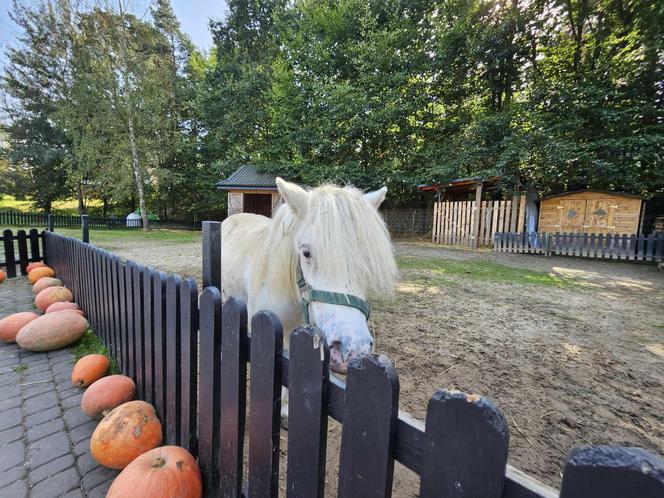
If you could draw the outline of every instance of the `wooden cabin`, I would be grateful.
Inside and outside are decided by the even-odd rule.
[[[593,190],[583,190],[544,197],[540,201],[538,232],[551,232],[610,234],[639,234],[643,208],[645,204],[640,196],[624,193]]]
[[[276,174],[261,172],[255,167],[250,165],[244,165],[237,169],[232,175],[216,184],[217,188],[228,192],[228,216],[242,212],[258,214],[271,217],[272,213],[282,202],[276,186]]]

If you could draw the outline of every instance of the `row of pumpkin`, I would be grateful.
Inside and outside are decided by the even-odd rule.
[[[160,446],[163,441],[162,427],[153,406],[145,401],[135,400],[136,386],[131,378],[121,375],[108,375],[110,361],[104,354],[90,354],[79,359],[73,367],[71,381],[74,386],[86,389],[81,399],[81,409],[87,416],[99,421],[90,440],[90,454],[100,465],[121,471],[109,488],[106,498],[200,498],[202,494],[202,478],[196,461],[186,449],[175,446]],[[83,312],[73,300],[72,294],[55,275],[53,270],[42,263],[32,263],[28,267],[28,278],[33,285],[36,307],[43,312],[41,316],[34,312],[19,312],[0,319],[0,339],[6,342],[16,342],[22,349],[43,352],[62,348],[78,341],[89,328]]]

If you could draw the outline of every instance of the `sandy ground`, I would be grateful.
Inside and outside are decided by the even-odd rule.
[[[497,281],[478,281],[454,274],[441,279],[413,278],[413,270],[402,270],[396,296],[375,306],[371,325],[376,334],[377,351],[388,355],[396,365],[401,385],[400,408],[423,420],[429,398],[440,387],[478,393],[491,399],[503,410],[510,425],[510,463],[546,483],[558,487],[566,453],[573,446],[589,444],[616,444],[643,447],[664,456],[664,274],[651,265],[538,256],[447,249],[427,243],[395,242],[397,254],[454,260],[489,261],[508,266],[540,271],[570,279],[574,284],[560,287]],[[186,276],[200,277],[200,243],[167,243],[149,247],[115,241],[106,247],[127,258]],[[414,475],[398,465],[395,475],[395,496],[416,496],[418,486]],[[330,468],[333,477],[339,427],[331,421]]]

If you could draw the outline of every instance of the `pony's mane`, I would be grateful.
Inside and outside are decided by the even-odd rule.
[[[310,190],[304,219],[299,219],[288,205],[282,204],[275,212],[266,237],[263,241],[264,266],[255,273],[255,277],[264,283],[267,279],[280,284],[280,290],[295,300],[299,299],[296,281],[298,256],[295,250],[294,237],[302,225],[307,225],[316,249],[315,257],[323,274],[349,283],[362,282],[370,293],[392,293],[397,272],[388,230],[380,214],[364,200],[362,193],[355,187],[326,184]]]

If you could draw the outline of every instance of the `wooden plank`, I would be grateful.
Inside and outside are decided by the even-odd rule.
[[[267,311],[260,311],[253,317],[251,327],[251,356],[249,443],[249,495],[253,498],[269,498],[278,496],[279,470],[279,445],[281,394],[281,380],[283,333],[281,324],[275,314]]]
[[[525,221],[526,201],[526,195],[521,194],[519,198],[518,217],[517,227],[516,232],[526,233]]]
[[[35,228],[31,228],[29,232],[30,250],[30,261],[32,262],[41,261],[42,259],[40,252],[40,247],[39,243],[40,237],[39,231]]]
[[[180,432],[181,414],[180,410],[181,388],[181,378],[182,363],[181,359],[180,300],[180,292],[181,278],[176,275],[169,275],[166,281],[165,296],[166,300],[165,313],[165,356],[164,360],[165,370],[165,382],[164,386],[165,394],[165,419],[165,440],[167,444],[181,445],[180,438]]]
[[[220,442],[218,452],[220,475],[220,495],[226,497],[241,497],[241,492],[243,475],[242,471],[246,410],[247,349],[248,345],[247,328],[247,309],[243,302],[230,297],[222,306],[222,328],[221,353],[223,360],[221,364],[221,389],[219,393],[221,418],[220,419]]]
[[[443,222],[444,222],[443,233],[443,243],[447,245],[450,243],[450,209],[451,207],[449,202],[443,202],[444,215]]]
[[[656,241],[655,234],[652,233],[648,235],[647,240],[647,246],[646,251],[644,256],[645,260],[649,261],[653,261],[653,257],[655,244]]]
[[[203,287],[214,286],[221,290],[221,222],[205,221],[202,224],[202,234],[203,238],[202,243],[203,252],[202,257],[202,265]]]
[[[511,201],[510,210],[510,227],[509,231],[515,233],[517,232],[517,221],[519,197],[517,194],[514,194]]]
[[[121,350],[122,352],[120,318],[120,303],[119,274],[120,259],[116,256],[111,256],[111,282],[112,290],[111,327],[113,335],[114,355],[120,369],[124,372],[124,366],[122,363]]]
[[[664,460],[651,453],[638,448],[611,446],[588,446],[572,449],[568,454],[563,476],[560,498],[595,498],[618,497],[661,498],[664,494]]]
[[[136,264],[132,261],[128,261],[124,266],[124,283],[125,297],[124,301],[125,311],[124,315],[125,333],[125,357],[127,364],[127,375],[134,380],[136,379],[136,360],[134,334],[134,324],[135,320],[134,315],[133,275]]]
[[[473,220],[472,229],[473,243],[473,247],[477,248],[480,244],[480,234],[481,230],[480,226],[482,201],[481,202],[482,192],[482,183],[480,182],[476,187],[475,197],[475,201],[473,207]]]
[[[664,254],[664,233],[659,233],[656,237],[655,247],[653,259],[654,261],[659,262],[663,260]]]
[[[200,330],[199,402],[198,414],[199,418],[198,431],[198,459],[203,478],[204,496],[218,496],[219,474],[219,463],[218,459],[220,407],[219,399],[220,379],[221,331],[220,332],[221,298],[220,291],[215,287],[207,287],[201,295],[199,316]]]
[[[134,341],[134,363],[135,379],[137,387],[138,397],[141,397],[145,385],[144,374],[145,376],[144,332],[145,316],[143,278],[145,268],[139,264],[134,264],[132,268],[133,305],[132,306],[133,323],[132,325]]]
[[[436,243],[438,242],[437,238],[438,236],[438,219],[439,203],[435,202],[434,203],[433,208],[432,235],[432,243]]]
[[[16,271],[16,262],[14,252],[14,239],[13,232],[9,229],[4,229],[3,234],[4,255],[6,266],[6,272],[8,278],[14,278],[17,276]]]
[[[646,237],[642,234],[638,236],[636,241],[637,247],[636,259],[639,260],[644,260],[644,255],[645,243]]]
[[[144,383],[143,399],[154,405],[155,396],[154,389],[154,331],[153,318],[154,314],[153,297],[154,292],[153,283],[156,273],[154,269],[146,267],[143,274],[143,298],[144,320],[143,335],[144,357]]]
[[[484,231],[485,229],[486,205],[486,201],[480,201],[479,206],[478,216],[479,220],[478,225],[477,240],[478,246],[486,246],[485,235]]]
[[[499,201],[498,206],[498,217],[497,222],[496,231],[501,233],[505,232],[504,228],[503,227],[503,221],[505,206],[505,201]]]
[[[346,397],[340,454],[338,498],[368,497],[391,497],[394,459],[393,449],[397,426],[399,387],[398,377],[392,364],[386,357],[373,355],[360,358],[349,365],[347,377]]]
[[[166,273],[161,271],[153,274],[153,319],[153,361],[154,383],[154,405],[158,416],[161,421],[166,421],[166,370],[165,366],[166,352],[166,298],[165,294],[167,277]]]
[[[181,445],[187,449],[193,454],[197,454],[197,446],[196,442],[197,426],[198,356],[198,293],[196,281],[190,278],[182,281],[180,290],[181,346],[182,374],[182,386],[180,406],[181,410]]]
[[[289,413],[287,498],[320,498],[324,497],[328,417],[327,413],[329,378],[329,350],[326,339],[320,330],[309,326],[299,328],[291,334],[289,344],[290,348],[289,393]]]
[[[459,491],[462,490],[462,495],[492,498],[501,498],[503,490],[508,453],[509,437],[508,425],[502,413],[488,400],[476,395],[440,390],[433,396],[428,405],[427,414],[424,458],[421,479],[420,498],[430,498],[444,496],[460,496]]]
[[[19,263],[20,271],[21,275],[27,275],[27,271],[26,269],[29,262],[28,253],[27,239],[25,230],[18,230],[16,237],[18,247]]]
[[[90,222],[88,215],[81,215],[81,223],[82,237],[82,241],[85,243],[89,243],[90,240],[89,235],[89,220]]]

